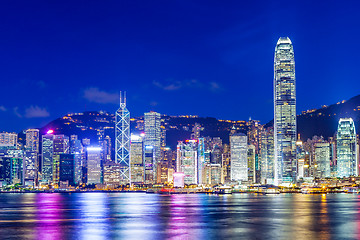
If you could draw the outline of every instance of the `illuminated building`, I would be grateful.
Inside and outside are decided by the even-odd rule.
[[[58,184],[60,180],[60,155],[63,154],[68,154],[70,149],[69,143],[69,139],[67,136],[63,135],[54,135],[53,142],[53,180],[52,178],[53,183],[54,183]]]
[[[126,107],[126,91],[123,98],[120,91],[120,108],[116,111],[115,142],[115,161],[120,164],[120,184],[124,185],[130,183],[131,183],[130,168],[130,113]]]
[[[32,186],[36,183],[37,178],[38,164],[37,159],[38,161],[38,153],[39,152],[26,150],[25,152],[24,161],[24,177],[25,185]]]
[[[60,154],[59,165],[59,182],[67,182],[66,186],[67,185],[75,186],[75,155],[73,154]]]
[[[203,170],[205,166],[205,149],[204,138],[197,138],[198,142],[198,173],[199,183],[203,183],[202,180],[203,180],[202,173],[203,175]]]
[[[42,135],[42,176],[41,180],[44,182],[50,183],[53,179],[53,155],[54,147],[53,143],[54,139],[54,135],[50,134]]]
[[[99,147],[88,147],[86,148],[87,156],[87,184],[97,184],[101,183],[101,153],[102,149]]]
[[[222,169],[220,164],[211,164],[211,163],[205,165],[203,171],[203,184],[214,186],[213,185],[221,184],[222,183],[221,178],[222,172],[221,174]]]
[[[153,148],[155,159],[153,167],[154,167],[154,173],[156,177],[156,167],[158,162],[160,162],[161,158],[161,144],[162,134],[161,123],[161,117],[160,113],[154,112],[149,112],[144,114],[145,126],[145,146],[152,146]]]
[[[155,156],[154,147],[152,146],[145,146],[144,156],[145,168],[145,183],[148,184],[153,184],[155,181],[156,174],[154,164],[156,163],[155,160]]]
[[[85,166],[84,152],[84,148],[80,140],[78,140],[78,136],[76,135],[71,135],[70,146],[70,153],[74,155],[75,173],[75,182],[76,184],[80,184],[82,181],[82,167]]]
[[[221,181],[222,183],[230,181],[231,173],[231,158],[230,149],[225,151],[226,148],[224,148],[224,153],[222,155],[222,179]],[[229,148],[228,146],[227,148]]]
[[[7,146],[15,146],[17,145],[17,141],[18,135],[15,133],[11,133],[4,132],[0,133],[0,147]]]
[[[39,152],[39,137],[40,139],[39,130],[37,129],[27,129],[26,132],[26,149],[30,151]]]
[[[120,165],[114,162],[106,162],[104,165],[103,169],[104,175],[104,184],[106,184],[107,188],[112,189],[113,189],[119,186],[120,184],[120,178],[119,180],[120,172]]]
[[[286,38],[279,38],[275,49],[274,66],[274,145],[275,159],[274,163],[275,169],[275,184],[296,182],[296,172],[297,174],[296,163],[296,111],[295,66],[293,46],[289,38],[285,37]]]
[[[168,166],[167,162],[165,162],[161,161],[163,162],[158,162],[157,165],[157,183],[164,183],[168,181]]]
[[[144,163],[144,150],[143,137],[139,135],[133,135],[132,133],[131,138],[131,142],[130,161],[131,181],[132,184],[137,183],[144,183],[144,176],[145,172]]]
[[[247,159],[248,173],[248,182],[251,183],[255,183],[256,181],[256,171],[255,164],[256,158],[255,160],[256,154],[255,155],[256,148],[254,145],[250,144],[251,145],[248,145]]]
[[[354,122],[352,118],[340,118],[338,125],[337,134],[337,177],[341,177],[358,176],[358,149],[357,140]]]
[[[183,188],[185,184],[185,177],[184,173],[180,172],[174,172],[173,175],[173,185],[174,187],[178,187]]]
[[[185,184],[197,184],[199,183],[198,164],[198,152],[197,141],[195,140],[186,140],[186,142],[185,143],[180,141],[177,146],[177,171],[175,172],[180,172],[184,173],[184,180]]]
[[[330,144],[325,142],[321,142],[323,143],[315,143],[315,155],[316,171],[315,176],[319,178],[324,178],[329,177],[331,176],[330,171]]]
[[[231,136],[230,137],[230,143],[231,161],[231,165],[230,169],[231,175],[231,181],[248,181],[248,164],[247,153],[248,149],[247,148],[248,144],[247,141],[247,137],[245,134],[241,133],[236,133]]]
[[[24,180],[23,175],[23,159],[18,157],[8,156],[4,156],[0,157],[0,181],[1,185],[21,184],[25,183],[22,181]]]

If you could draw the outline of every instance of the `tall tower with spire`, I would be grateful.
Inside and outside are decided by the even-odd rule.
[[[121,91],[120,94],[120,108],[116,111],[115,122],[115,159],[116,163],[120,164],[120,184],[131,184],[130,167],[130,113],[126,107],[126,91],[123,96]]]
[[[290,183],[296,181],[296,175],[297,171],[296,164],[296,114],[295,67],[294,52],[291,40],[287,37],[280,37],[275,48],[274,67],[274,152],[275,156],[274,163],[274,177],[275,184]]]

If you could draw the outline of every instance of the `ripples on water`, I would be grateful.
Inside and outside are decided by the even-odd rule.
[[[314,195],[290,194],[268,195],[249,194],[217,195],[194,194],[184,195],[162,195],[138,193],[74,193],[70,194],[50,193],[28,193],[24,194],[0,194],[0,239],[37,239],[41,240],[56,239],[155,239],[356,239],[360,238],[360,195],[342,194]]]

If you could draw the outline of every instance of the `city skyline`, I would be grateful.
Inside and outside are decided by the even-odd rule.
[[[337,102],[358,95],[356,67],[359,63],[356,57],[360,51],[356,41],[360,37],[356,29],[359,18],[355,12],[357,4],[344,5],[328,1],[326,6],[320,3],[313,3],[309,9],[306,3],[290,3],[285,6],[280,3],[269,3],[264,1],[259,4],[252,3],[242,4],[234,2],[224,4],[221,12],[213,2],[204,5],[192,3],[165,2],[152,12],[147,11],[152,3],[136,4],[111,2],[100,7],[95,2],[84,6],[76,3],[69,9],[55,3],[37,5],[24,2],[18,6],[13,3],[2,4],[1,20],[9,24],[3,30],[4,38],[0,40],[2,47],[2,62],[3,70],[0,76],[3,80],[6,91],[0,96],[0,117],[4,119],[0,131],[18,131],[29,128],[38,128],[70,112],[82,112],[86,110],[104,110],[112,113],[117,109],[118,97],[117,89],[126,90],[131,98],[127,100],[134,116],[139,116],[150,110],[171,115],[182,115],[187,114],[237,120],[258,119],[264,124],[272,119],[272,97],[271,90],[273,47],[279,36],[289,36],[295,44],[298,85],[298,112]],[[234,103],[237,110],[225,106],[229,103]],[[92,20],[93,14],[99,16],[97,21]],[[183,18],[185,12],[191,18]]]

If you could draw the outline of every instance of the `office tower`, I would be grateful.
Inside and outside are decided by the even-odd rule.
[[[42,138],[42,164],[41,162],[42,174],[41,181],[48,183],[50,183],[53,179],[53,155],[54,147],[53,143],[54,139],[54,135],[50,134],[43,135]]]
[[[162,161],[157,163],[157,183],[166,183],[168,180],[168,166],[167,162]]]
[[[214,185],[222,184],[221,179],[222,172],[221,174],[222,169],[220,164],[215,164],[209,163],[211,164],[206,164],[203,171],[203,184],[209,185],[213,186]]]
[[[260,159],[260,167],[261,183],[264,184],[273,184],[274,182],[274,133],[272,128],[271,128],[264,130],[261,134],[261,138]]]
[[[248,173],[248,182],[251,183],[255,183],[256,181],[256,153],[255,155],[256,148],[254,145],[250,144],[251,145],[248,145],[247,159]]]
[[[97,184],[101,183],[101,177],[102,173],[101,168],[101,153],[102,149],[99,147],[88,147],[86,148],[87,156],[87,184]]]
[[[308,167],[308,165],[305,165],[305,156],[306,154],[303,143],[300,138],[300,134],[298,135],[298,139],[296,142],[296,151],[297,169],[297,179],[300,179],[305,177],[305,167]]]
[[[340,118],[338,125],[337,134],[337,177],[341,177],[358,176],[358,153],[357,155],[358,150],[357,139],[356,135],[355,126],[352,118]]]
[[[177,146],[177,172],[181,172],[184,173],[184,178],[185,184],[197,184],[199,183],[198,174],[198,150],[197,141],[195,140],[186,140],[186,142],[179,141],[179,142]]]
[[[315,155],[316,171],[315,176],[319,178],[323,178],[330,177],[330,144],[326,142],[321,142],[323,143],[315,143]]]
[[[66,185],[69,185],[74,186],[75,184],[75,155],[73,154],[60,154],[59,163],[59,182],[66,182]]]
[[[53,183],[58,184],[60,179],[59,180],[60,174],[60,155],[63,154],[68,154],[70,149],[69,141],[69,137],[68,137],[64,135],[54,135],[53,142],[53,180],[52,178]]]
[[[217,145],[219,144],[214,144],[211,152],[211,157],[210,162],[213,164],[221,164],[222,160],[221,158],[222,152],[222,146]]]
[[[198,175],[199,183],[202,184],[203,182],[203,170],[205,166],[205,149],[204,138],[198,138],[197,136],[198,146]]]
[[[145,146],[152,146],[155,156],[155,163],[157,163],[153,165],[154,169],[154,173],[156,176],[156,166],[159,161],[160,163],[161,157],[161,117],[160,113],[154,112],[149,112],[144,114],[145,126]]]
[[[123,97],[120,91],[120,107],[116,113],[115,125],[116,123],[115,130],[115,162],[120,164],[120,184],[125,185],[131,183],[130,168],[130,113],[126,107],[126,91]]]
[[[155,183],[156,172],[154,171],[155,167],[153,166],[156,162],[155,161],[155,154],[154,147],[152,146],[145,146],[144,149],[144,154],[145,172],[145,176],[144,176],[146,185],[147,184],[151,184]]]
[[[25,152],[24,161],[24,179],[25,185],[29,186],[33,186],[36,184],[38,168],[37,161],[38,157],[38,153],[39,152],[26,150]]]
[[[108,136],[105,136],[104,141],[104,147],[105,161],[110,161],[112,160],[111,151],[111,140],[110,136],[106,135]]]
[[[4,133],[0,133],[0,147],[12,146],[16,146],[17,145],[17,141],[18,135],[16,133],[12,133],[2,132]]]
[[[224,183],[230,181],[231,171],[231,158],[230,149],[230,145],[226,144],[224,144],[224,147],[222,157],[222,171],[221,182]]]
[[[120,184],[120,177],[119,179],[120,173],[120,164],[110,161],[109,161],[105,163],[103,168],[104,176],[104,183],[108,189],[113,189],[117,188]]]
[[[82,181],[82,172],[83,174],[82,168],[85,164],[84,157],[84,148],[80,140],[79,140],[77,135],[71,135],[70,146],[70,153],[74,155],[75,179],[75,184],[80,184]]]
[[[248,168],[247,149],[248,145],[247,141],[247,137],[245,134],[241,133],[236,133],[231,136],[230,137],[230,141],[231,163],[231,178],[230,176],[231,181],[248,181]]]
[[[5,186],[5,185],[20,184],[22,185],[24,183],[23,168],[23,159],[18,157],[8,156],[4,156],[0,157],[0,185]]]
[[[144,183],[144,176],[145,172],[144,163],[144,150],[143,137],[139,135],[133,135],[132,133],[131,138],[130,164],[131,178],[131,183],[135,184]]]
[[[285,37],[286,38],[280,37],[275,48],[274,67],[274,129],[275,175],[275,184],[296,182],[296,167],[296,101],[295,78],[295,66],[293,46],[289,38]]]
[[[27,150],[37,152],[39,152],[39,137],[40,139],[39,130],[37,129],[27,129],[26,132],[26,146]]]

